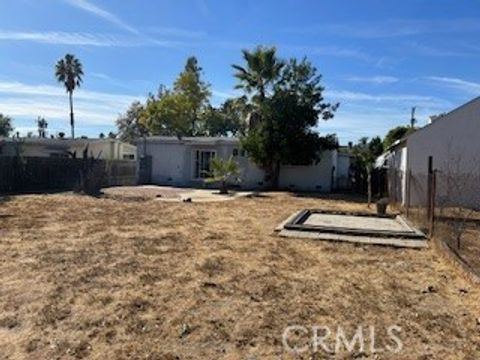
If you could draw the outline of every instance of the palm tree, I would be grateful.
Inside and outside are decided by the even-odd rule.
[[[213,157],[210,161],[211,172],[206,175],[210,176],[205,180],[207,183],[220,182],[220,194],[228,194],[228,181],[238,182],[240,173],[239,166],[237,162],[233,158],[225,159],[217,158]]]
[[[82,81],[83,72],[82,65],[78,59],[74,55],[70,54],[66,54],[64,58],[59,60],[56,64],[55,69],[55,74],[57,81],[63,83],[68,94],[69,94],[70,109],[70,113],[71,133],[73,139],[74,137],[74,124],[73,101],[73,92],[77,86],[78,88]]]
[[[242,89],[249,94],[256,92],[255,97],[260,103],[264,100],[269,86],[278,78],[283,67],[284,63],[276,57],[276,50],[273,46],[271,48],[259,46],[252,52],[242,49],[243,57],[246,63],[246,68],[239,65],[231,65],[237,72],[233,75],[239,80],[239,84],[235,86],[238,89]]]
[[[45,118],[39,116],[37,120],[38,132],[40,138],[45,138],[46,134],[46,130],[48,126],[48,122],[45,119]]]

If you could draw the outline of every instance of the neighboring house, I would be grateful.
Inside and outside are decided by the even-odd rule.
[[[113,139],[73,139],[29,138],[0,138],[0,156],[11,156],[15,155],[18,147],[22,156],[29,157],[68,157],[75,153],[77,158],[81,158],[85,149],[88,145],[88,155],[99,159],[108,160],[136,160],[136,146]]]
[[[388,171],[388,181],[391,196],[403,205],[419,206],[426,205],[427,199],[428,157],[432,157],[433,169],[437,170],[437,183],[436,200],[448,204],[458,204],[480,206],[479,186],[480,180],[480,97],[467,103],[440,117],[432,118],[431,123],[393,144],[390,149],[377,160],[377,167],[386,167]]]
[[[351,152],[351,147],[340,147],[337,152],[337,162],[334,189],[339,191],[344,190],[350,190],[352,185],[352,176],[351,165],[353,156]]]
[[[154,136],[138,141],[137,146],[140,167],[139,172],[141,178],[139,182],[149,182],[162,185],[189,186],[202,186],[210,170],[210,158],[217,157],[227,159],[232,156],[238,163],[240,168],[240,178],[239,187],[248,189],[261,188],[268,185],[265,180],[265,172],[249,159],[248,155],[242,148],[238,138],[218,137],[184,137],[180,139],[173,137]],[[301,166],[285,165],[281,167],[279,182],[279,187],[295,190],[328,192],[335,188],[337,179],[338,173],[343,177],[348,176],[349,156],[343,154],[339,156],[337,151],[325,151],[319,163],[309,166]]]

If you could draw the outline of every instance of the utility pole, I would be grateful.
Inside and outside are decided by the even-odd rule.
[[[410,124],[411,128],[413,129],[417,121],[416,122],[415,115],[416,107],[414,107],[416,106],[412,107],[411,113],[411,117]]]

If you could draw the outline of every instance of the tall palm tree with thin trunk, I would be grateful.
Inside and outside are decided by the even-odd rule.
[[[70,113],[71,135],[73,139],[75,137],[74,126],[73,98],[73,92],[75,88],[79,87],[82,82],[83,70],[81,62],[72,54],[66,54],[64,58],[60,59],[56,64],[55,69],[55,75],[58,82],[63,83],[67,92],[69,96],[70,108]]]
[[[45,138],[46,136],[46,130],[48,127],[48,123],[45,119],[45,118],[39,116],[37,120],[38,134],[40,138]]]
[[[239,81],[235,88],[242,89],[247,93],[252,94],[253,92],[254,99],[261,104],[267,95],[268,87],[273,84],[279,77],[284,64],[276,55],[276,49],[273,47],[269,48],[260,46],[252,51],[242,50],[243,56],[246,63],[245,67],[238,65],[231,65],[237,71],[234,75]]]

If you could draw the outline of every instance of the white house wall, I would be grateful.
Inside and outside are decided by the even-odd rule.
[[[438,170],[437,191],[437,199],[444,200],[448,197],[455,197],[458,201],[472,205],[480,206],[479,184],[480,176],[480,99],[477,99],[455,110],[434,122],[425,128],[414,133],[407,138],[408,155],[407,166],[412,173],[411,192],[411,204],[415,206],[426,204],[428,157],[433,156],[433,168]],[[447,184],[447,177],[453,178],[458,184]],[[462,191],[457,191],[456,187],[463,187]],[[456,194],[448,193],[455,190]]]
[[[332,179],[336,179],[332,173],[336,157],[336,151],[323,152],[320,162],[318,164],[307,166],[294,166],[290,165],[281,167],[279,182],[280,187],[295,190],[307,191],[330,192],[332,189]]]
[[[225,159],[232,157],[238,162],[240,170],[240,180],[238,184],[241,188],[248,189],[260,188],[266,185],[265,178],[265,172],[246,156],[242,156],[242,152],[239,143],[231,142],[220,142],[216,144],[206,144],[202,142],[180,141],[167,140],[165,141],[147,141],[146,154],[152,156],[152,174],[151,179],[153,183],[161,185],[186,186],[202,186],[202,180],[194,179],[195,163],[195,151],[200,150],[215,151],[217,157]],[[280,173],[279,183],[280,187],[304,191],[321,191],[326,192],[331,191],[332,181],[332,167],[336,165],[336,151],[324,153],[321,160],[318,164],[310,166],[282,166]],[[138,157],[142,157],[144,144],[138,143]],[[233,156],[235,148],[238,156]]]
[[[261,169],[247,157],[242,157],[240,156],[235,159],[239,163],[240,171],[240,186],[244,188],[254,189],[255,188],[261,187],[265,185],[265,172]]]
[[[147,154],[152,156],[152,183],[162,184],[183,185],[186,183],[185,169],[186,165],[186,147],[181,144],[169,144],[147,143],[146,147]]]

